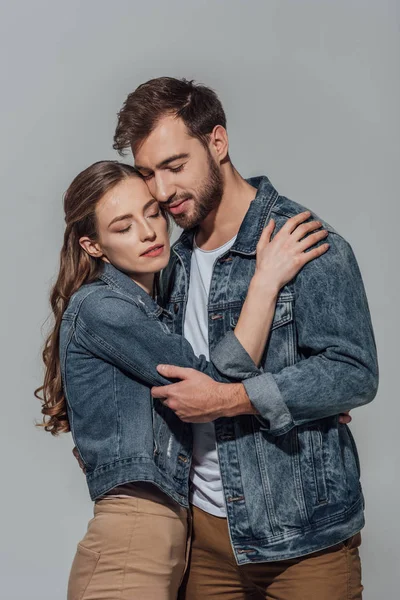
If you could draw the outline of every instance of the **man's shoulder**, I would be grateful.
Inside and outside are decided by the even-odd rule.
[[[296,279],[298,281],[322,267],[321,275],[332,275],[332,268],[337,268],[338,272],[343,264],[353,265],[357,264],[351,244],[326,221],[318,215],[312,210],[283,196],[279,196],[276,201],[270,215],[276,223],[275,234],[281,229],[288,219],[307,210],[311,212],[311,219],[316,219],[320,221],[324,229],[328,230],[329,234],[328,238],[319,242],[319,245],[327,241],[330,246],[329,251],[324,255],[311,263],[299,273]]]
[[[333,233],[341,237],[338,233],[328,222],[318,215],[311,209],[296,202],[284,196],[278,196],[278,197],[271,211],[271,217],[275,220],[278,229],[283,226],[286,221],[291,218],[307,210],[311,211],[311,218],[321,221],[323,228],[327,229],[331,233]]]

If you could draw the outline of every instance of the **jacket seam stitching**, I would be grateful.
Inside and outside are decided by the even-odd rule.
[[[79,328],[89,336],[99,346],[109,351],[113,355],[120,359],[124,364],[140,378],[144,378],[151,381],[153,385],[157,386],[158,382],[153,378],[151,374],[147,372],[140,369],[135,365],[128,360],[111,346],[101,338],[95,334],[83,323],[79,323],[77,319],[77,328]]]

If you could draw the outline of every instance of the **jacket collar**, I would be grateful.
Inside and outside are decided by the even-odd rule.
[[[273,207],[278,197],[278,193],[266,176],[260,176],[247,179],[248,183],[257,189],[256,195],[249,208],[241,225],[235,242],[230,252],[247,255],[254,255],[256,252],[256,247],[265,226],[270,216]],[[183,232],[173,248],[176,253],[191,251],[193,246],[193,240],[196,229],[192,229]]]
[[[135,303],[142,307],[148,315],[157,317],[164,311],[150,295],[127,275],[109,263],[104,263],[103,270],[99,278],[113,289],[127,295],[133,299]]]

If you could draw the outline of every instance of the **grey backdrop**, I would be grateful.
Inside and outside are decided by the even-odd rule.
[[[32,391],[41,381],[40,349],[42,342],[41,326],[49,312],[47,292],[56,272],[63,230],[61,195],[77,172],[96,160],[116,157],[111,146],[117,110],[128,93],[145,80],[159,75],[187,76],[216,88],[227,110],[232,160],[244,176],[266,173],[279,190],[325,217],[352,243],[363,273],[379,347],[381,374],[380,392],[374,403],[353,413],[353,429],[360,449],[367,521],[362,552],[366,600],[395,600],[399,561],[399,462],[398,271],[398,199],[400,78],[399,3],[393,0],[146,1],[0,1],[1,82],[0,107],[1,231],[1,462],[1,597],[7,600],[60,600],[65,598],[66,581],[77,541],[83,534],[92,509],[83,477],[72,455],[69,435],[56,439],[32,426],[40,411]]]

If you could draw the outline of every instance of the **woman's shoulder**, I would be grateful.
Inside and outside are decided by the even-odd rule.
[[[141,312],[139,307],[132,297],[112,288],[100,280],[81,286],[71,298],[65,314],[73,315],[90,323],[106,320],[115,322],[122,318],[131,317]]]

